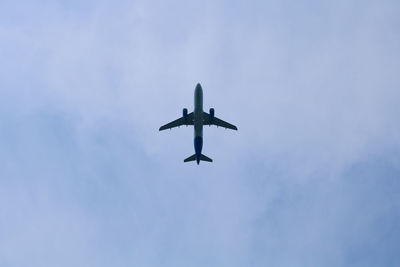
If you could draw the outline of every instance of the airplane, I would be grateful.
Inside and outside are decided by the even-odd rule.
[[[209,113],[203,112],[203,91],[199,82],[196,86],[194,94],[194,112],[188,113],[188,109],[184,108],[182,117],[160,127],[159,130],[160,131],[176,127],[192,125],[194,126],[194,146],[195,154],[185,159],[184,162],[196,161],[198,165],[201,161],[212,162],[213,160],[202,154],[203,138],[203,125],[215,125],[218,127],[223,127],[227,129],[238,130],[236,126],[226,122],[216,117],[214,108],[210,108]]]

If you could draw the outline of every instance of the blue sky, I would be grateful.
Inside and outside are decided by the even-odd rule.
[[[400,6],[397,1],[199,1],[21,1],[0,2],[0,258],[0,266],[364,266],[399,266],[400,218],[400,128],[398,121],[400,92],[399,88]],[[205,108],[215,107],[217,116],[237,125],[239,132],[207,127],[204,132],[204,154],[214,159],[212,164],[184,164],[183,159],[193,154],[193,133],[191,127],[158,133],[159,126],[180,116],[183,108],[193,109],[193,90],[198,81],[203,85]]]

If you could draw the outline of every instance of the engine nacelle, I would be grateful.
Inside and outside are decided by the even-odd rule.
[[[185,107],[182,112],[184,120],[185,119],[186,120],[188,115],[188,111]]]
[[[209,112],[211,121],[212,121],[215,115],[215,111],[214,108],[210,108]]]

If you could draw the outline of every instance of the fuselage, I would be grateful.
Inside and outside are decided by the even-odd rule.
[[[199,164],[202,150],[203,140],[203,93],[201,85],[198,83],[195,89],[194,98],[194,146],[197,164]]]

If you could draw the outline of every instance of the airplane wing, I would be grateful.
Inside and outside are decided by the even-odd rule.
[[[203,120],[204,120],[203,124],[206,125],[214,125],[230,129],[235,130],[237,130],[237,128],[236,126],[222,120],[216,117],[211,117],[208,113],[204,112],[203,115]]]
[[[182,117],[167,124],[160,127],[159,131],[160,131],[177,127],[184,125],[193,125],[193,112],[192,112],[188,114],[187,113],[187,117]]]

